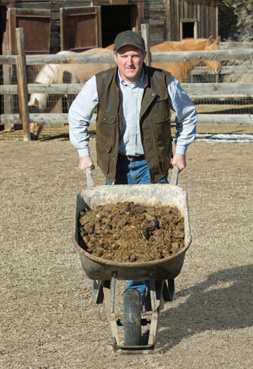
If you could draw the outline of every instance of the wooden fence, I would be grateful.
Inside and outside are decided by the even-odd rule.
[[[30,140],[29,122],[46,123],[68,123],[68,118],[67,114],[33,113],[29,113],[28,108],[28,94],[35,93],[60,94],[76,94],[81,90],[82,84],[27,84],[26,79],[26,67],[30,65],[42,65],[48,63],[76,63],[113,62],[113,57],[109,54],[75,55],[70,57],[69,55],[37,55],[25,56],[23,52],[23,36],[22,29],[16,29],[18,56],[0,56],[0,64],[16,65],[17,77],[17,85],[0,85],[0,95],[18,95],[19,107],[19,114],[1,114],[1,124],[5,124],[9,123],[14,124],[22,123],[24,134],[24,140]],[[182,86],[192,99],[220,99],[233,98],[237,99],[244,98],[253,98],[253,83],[182,83]],[[185,61],[198,60],[202,61],[207,60],[252,60],[253,56],[253,49],[236,49],[232,50],[217,50],[182,52],[167,52],[151,53],[150,57],[152,61]],[[198,114],[198,124],[218,124],[241,125],[253,125],[253,115],[249,114]]]

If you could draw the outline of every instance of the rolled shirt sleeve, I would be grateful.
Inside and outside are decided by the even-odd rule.
[[[98,100],[97,90],[96,83],[96,77],[94,76],[88,80],[79,93],[71,105],[68,116],[69,124],[69,131],[70,141],[75,148],[77,149],[79,157],[88,156],[90,155],[89,150],[89,134],[88,129],[94,108],[97,106]]]
[[[186,93],[181,86],[179,81],[172,76],[171,76],[168,87],[168,91],[171,101],[172,108],[176,113],[176,136],[175,140],[176,148],[175,153],[185,155],[187,148],[190,143],[194,141],[196,134],[196,129],[197,113],[194,104]]]

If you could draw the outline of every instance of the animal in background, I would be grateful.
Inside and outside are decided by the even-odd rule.
[[[166,41],[162,43],[155,45],[150,48],[150,52],[165,52],[190,51],[213,50],[219,50],[220,36],[215,39],[211,36],[207,39],[203,38],[197,39],[190,38],[179,41]],[[165,70],[171,73],[175,78],[181,82],[185,82],[188,78],[190,73],[194,68],[196,66],[202,62],[199,60],[193,60],[184,62],[180,61],[176,62],[152,62],[151,66]],[[204,62],[211,72],[216,74],[220,72],[221,68],[221,62],[218,60],[206,60]]]
[[[69,64],[64,63],[62,64],[48,64],[44,65],[36,77],[34,83],[49,84],[60,83],[84,83],[95,74],[101,71],[103,71],[111,68],[116,65],[113,63],[91,63],[77,64],[73,63]],[[28,105],[30,107],[36,108],[41,111],[45,111],[47,107],[48,99],[48,94],[44,93],[32,93],[29,100]],[[81,55],[98,54],[105,53],[112,54],[112,51],[104,48],[93,48],[80,53],[78,53],[71,51],[62,51],[57,54],[72,55]],[[62,95],[56,95],[54,97],[55,105],[62,97]]]
[[[109,69],[115,66],[115,63],[98,63],[76,64],[46,64],[39,72],[35,79],[35,83],[49,84],[58,83],[84,83],[95,74],[101,71]],[[183,51],[214,50],[219,50],[220,37],[215,39],[211,36],[207,39],[185,39],[181,41],[167,41],[150,47],[150,52]],[[196,61],[178,62],[152,62],[151,66],[163,69],[170,72],[173,76],[181,82],[185,82],[188,78],[190,73],[201,61],[197,60]],[[46,111],[49,97],[46,93],[32,93],[28,105],[41,111]],[[113,53],[113,45],[110,45],[106,48],[96,48],[84,51],[80,54],[88,54]],[[217,60],[203,61],[212,73],[218,73],[221,69],[221,63]],[[32,123],[30,125],[32,134],[35,139],[38,138],[43,126],[42,124]],[[62,107],[59,103],[64,95],[54,95],[55,106],[51,109],[52,113],[55,108],[61,111]],[[80,53],[69,51],[62,51],[57,54],[75,55]],[[67,95],[69,107],[75,96]]]
[[[204,38],[196,39],[190,38],[179,41],[166,41],[150,47],[150,52],[165,52],[190,51],[213,50],[219,50],[220,36],[214,39],[211,35],[208,39]],[[190,73],[194,68],[196,66],[201,63],[200,59],[195,61],[189,61],[183,62],[179,61],[173,62],[151,62],[151,66],[162,69],[169,72],[178,80],[182,83],[183,82],[187,81]],[[221,62],[218,60],[206,60],[204,62],[211,72],[215,74],[219,73],[221,69]],[[112,50],[114,45],[112,44],[108,46],[107,45],[107,49]]]

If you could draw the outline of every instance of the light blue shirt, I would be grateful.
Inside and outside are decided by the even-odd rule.
[[[123,116],[122,128],[119,146],[119,152],[123,154],[135,156],[143,154],[143,149],[141,141],[139,119],[141,104],[145,83],[145,78],[144,73],[139,81],[132,83],[127,83],[119,76],[119,82],[121,97]],[[89,156],[89,134],[88,129],[93,112],[98,103],[98,98],[96,80],[96,76],[93,77],[87,81],[71,105],[69,112],[69,126],[70,140],[73,145],[78,151],[79,157]],[[168,94],[171,100],[170,102],[173,110],[176,112],[176,136],[175,140],[176,148],[175,153],[181,154],[185,155],[187,146],[195,139],[197,114],[194,105],[177,80],[171,75],[168,87]]]

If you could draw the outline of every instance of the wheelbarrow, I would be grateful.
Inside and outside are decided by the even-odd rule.
[[[158,327],[159,314],[161,307],[161,301],[172,301],[174,292],[174,280],[179,274],[182,268],[186,251],[189,247],[191,242],[187,194],[181,187],[177,186],[178,174],[178,168],[174,168],[170,184],[157,184],[101,186],[94,186],[91,178],[87,175],[87,187],[77,195],[74,219],[74,225],[73,242],[78,251],[83,269],[88,278],[93,280],[93,286],[96,303],[105,303],[112,339],[113,351],[124,353],[153,353]],[[128,201],[145,205],[166,206],[177,207],[184,218],[184,229],[185,233],[184,248],[174,255],[157,261],[141,262],[119,262],[108,260],[92,255],[79,245],[79,212],[94,206],[117,203]],[[116,319],[116,286],[118,280],[149,280],[151,319],[143,318],[141,306],[141,299],[138,292],[131,288],[124,292],[124,320]],[[123,326],[124,331],[124,343],[120,340],[118,328]],[[145,326],[145,334],[141,333]]]

